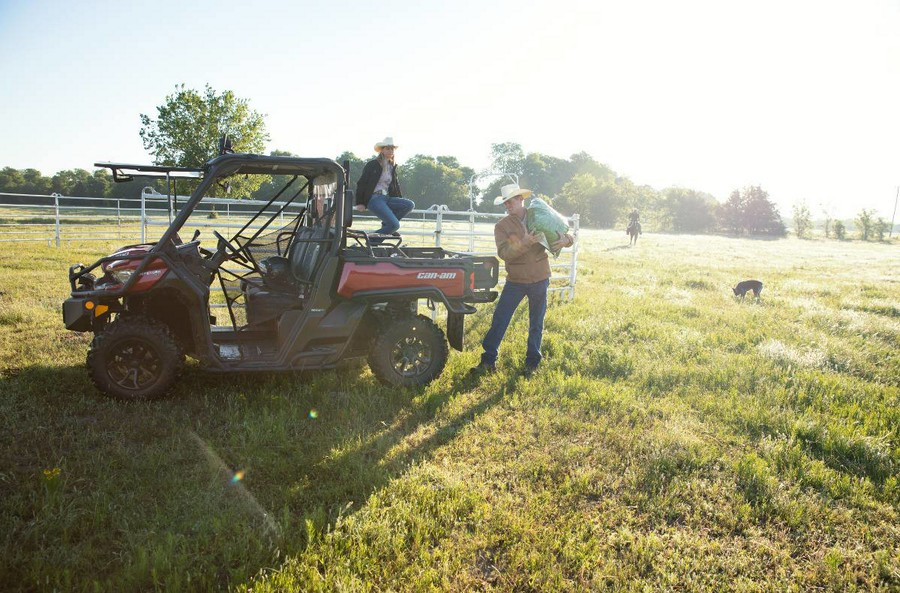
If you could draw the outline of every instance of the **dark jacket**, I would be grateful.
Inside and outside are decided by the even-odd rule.
[[[365,166],[357,184],[355,196],[356,204],[367,205],[381,176],[383,169],[380,160],[376,158],[368,162]],[[397,166],[393,164],[392,177],[388,190],[388,195],[394,197],[402,197],[401,191],[397,174]]]

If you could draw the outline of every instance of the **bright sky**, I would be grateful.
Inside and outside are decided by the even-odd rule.
[[[464,164],[480,170],[488,165],[492,142],[518,142],[526,149],[564,158],[583,150],[636,183],[661,188],[675,185],[706,191],[723,201],[734,188],[761,184],[789,219],[791,205],[803,199],[817,218],[825,206],[837,217],[852,217],[862,208],[871,208],[890,220],[900,179],[900,8],[899,0],[604,0],[308,1],[250,3],[229,0],[129,2],[96,0],[0,0],[0,167],[37,168],[47,175],[69,168],[91,169],[95,161],[151,162],[138,137],[140,113],[152,115],[179,82],[200,91],[208,82],[216,91],[232,90],[266,117],[271,149],[289,150],[304,156],[335,156],[346,149],[368,158],[373,144],[388,134],[399,144],[398,161],[417,153],[456,156]]]

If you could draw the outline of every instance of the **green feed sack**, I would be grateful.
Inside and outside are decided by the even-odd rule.
[[[541,236],[540,243],[557,258],[561,251],[552,251],[550,246],[569,230],[566,218],[541,199],[533,196],[528,204],[526,214],[526,226],[530,232],[538,232]]]

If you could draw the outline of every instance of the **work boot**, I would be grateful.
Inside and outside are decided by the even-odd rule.
[[[471,376],[479,376],[496,372],[496,366],[493,364],[487,364],[482,362],[477,365],[471,368],[468,373]]]

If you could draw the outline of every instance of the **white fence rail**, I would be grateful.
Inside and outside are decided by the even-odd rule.
[[[59,246],[64,242],[103,241],[143,242],[155,240],[170,223],[177,207],[187,201],[187,196],[177,196],[172,199],[154,193],[147,188],[139,198],[120,199],[0,193],[0,244],[30,241]],[[452,211],[442,205],[423,210],[414,210],[402,221],[402,234],[407,244],[420,246],[431,245],[451,250],[479,255],[496,255],[493,226],[504,214]],[[250,216],[247,200],[205,198],[185,226],[186,231],[201,230],[201,239],[210,238],[213,230],[236,230],[242,228]],[[576,214],[569,220],[576,243],[551,262],[551,292],[558,292],[567,299],[573,299],[577,276],[579,218]],[[354,212],[354,229],[375,230],[380,224],[377,218],[365,213]],[[290,204],[282,215],[290,218],[301,206]]]

